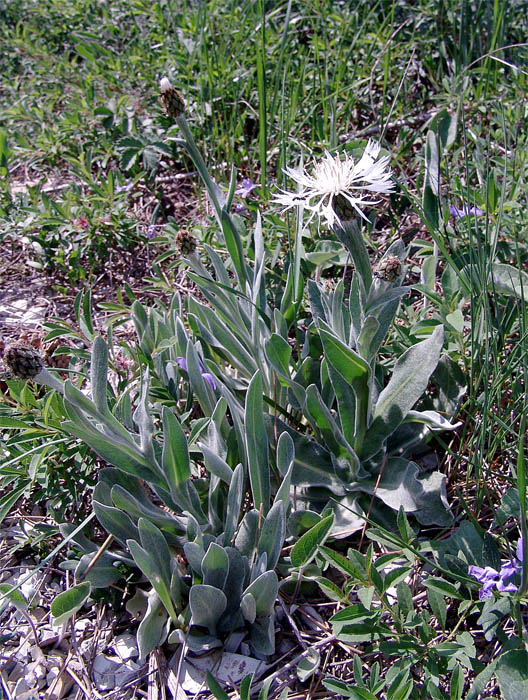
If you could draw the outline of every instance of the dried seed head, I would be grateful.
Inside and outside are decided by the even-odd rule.
[[[175,246],[177,251],[183,256],[188,256],[194,252],[197,247],[197,243],[196,239],[192,234],[185,230],[180,230],[175,237]]]
[[[4,363],[13,375],[23,379],[31,379],[37,376],[42,370],[44,366],[41,358],[38,352],[32,346],[19,343],[13,343],[6,348],[4,354]]]
[[[378,278],[386,282],[392,283],[396,281],[401,274],[402,270],[402,262],[397,256],[389,255],[384,258],[378,263],[374,269],[374,275]]]
[[[159,86],[161,94],[162,105],[167,115],[175,119],[176,118],[184,114],[185,110],[185,103],[181,95],[172,85],[168,78],[165,77],[160,80]]]

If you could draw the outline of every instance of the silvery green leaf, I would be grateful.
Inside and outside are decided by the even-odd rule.
[[[176,500],[176,494],[178,490],[191,476],[189,455],[187,441],[185,434],[177,418],[168,407],[164,406],[162,413],[163,429],[164,441],[161,460],[162,468],[170,488],[172,497]]]
[[[274,571],[266,571],[257,578],[245,589],[244,596],[250,593],[254,597],[256,605],[256,613],[258,616],[263,615],[269,615],[273,612],[273,608],[278,592],[278,578]]]
[[[135,524],[126,513],[116,508],[104,504],[97,501],[96,494],[94,490],[93,503],[93,507],[97,517],[104,529],[115,537],[120,542],[124,545],[129,537],[133,537],[139,541],[139,532]]]
[[[145,518],[140,518],[138,522],[138,528],[140,536],[141,545],[149,555],[154,563],[157,571],[161,577],[166,587],[170,588],[171,572],[171,554],[166,541],[161,531],[151,522]]]
[[[357,340],[358,353],[369,363],[375,356],[378,349],[373,342],[379,330],[380,326],[379,321],[374,316],[370,315],[365,318],[362,326],[361,331]]]
[[[242,555],[249,557],[251,557],[257,546],[258,533],[259,527],[259,512],[253,508],[252,510],[248,511],[242,520],[237,534],[235,540],[235,545]]]
[[[245,414],[245,432],[249,475],[254,505],[257,510],[261,508],[264,514],[268,512],[270,504],[270,483],[268,439],[265,427],[264,419],[263,390],[260,372],[256,372],[251,381],[246,395]]]
[[[197,398],[205,414],[209,416],[213,413],[215,405],[212,388],[209,385],[203,378],[198,356],[192,342],[188,342],[187,347],[186,358],[187,370],[191,387]]]
[[[279,432],[287,432],[293,440],[295,449],[295,460],[291,483],[296,486],[325,486],[331,490],[334,495],[344,495],[345,491],[340,479],[336,474],[330,453],[318,443],[293,430],[285,423],[275,417],[269,417],[267,424],[269,434],[273,435],[275,424]]]
[[[277,455],[276,453],[277,468],[282,477],[282,481],[275,495],[274,504],[282,501],[284,508],[285,514],[287,514],[290,506],[290,498],[291,482],[294,465],[295,453],[294,443],[290,435],[286,432],[282,432],[277,443]]]
[[[215,543],[211,543],[201,562],[202,578],[203,584],[215,587],[222,590],[228,575],[229,569],[229,559],[227,554],[222,547]]]
[[[359,223],[355,220],[335,225],[333,229],[336,236],[346,247],[351,254],[354,266],[361,278],[365,289],[368,293],[372,282],[372,273],[370,259],[360,229]]]
[[[258,616],[251,628],[250,639],[251,646],[256,653],[268,655],[273,654],[275,650],[275,643],[274,622],[272,616],[266,616],[259,618]]]
[[[146,459],[150,463],[155,464],[156,462],[152,437],[154,432],[154,427],[148,404],[149,378],[149,369],[147,367],[142,378],[141,387],[141,394],[139,402],[133,417],[139,431],[141,443],[140,448]]]
[[[126,543],[138,567],[148,579],[159,597],[172,620],[175,621],[177,616],[171,599],[170,590],[170,577],[167,582],[164,577],[164,572],[160,571],[158,564],[159,562],[149,553],[135,540],[129,539]]]
[[[421,525],[439,525],[443,527],[448,527],[452,525],[453,519],[449,507],[446,490],[446,476],[436,471],[434,472],[421,474],[420,479],[424,492],[423,498],[421,500],[419,509],[413,514]]]
[[[150,653],[164,642],[168,634],[169,618],[159,598],[153,590],[148,594],[148,605],[146,613],[139,625],[137,633],[137,641],[140,654],[140,661],[144,662]]]
[[[387,460],[380,478],[374,477],[368,480],[362,480],[350,486],[352,490],[358,490],[375,495],[391,508],[398,511],[402,506],[406,512],[414,512],[420,508],[424,494],[423,485],[418,478],[419,470],[416,463],[397,457]]]
[[[186,522],[185,518],[169,514],[165,511],[149,502],[140,501],[131,494],[119,484],[112,486],[111,495],[113,504],[118,508],[126,512],[134,518],[138,518],[142,517],[146,518],[161,528],[165,527],[173,529],[177,529],[185,532],[186,526]]]
[[[314,280],[308,280],[307,284],[308,296],[309,294],[310,308],[313,319],[320,319],[328,324],[328,321],[322,299],[322,291],[319,285]]]
[[[227,599],[223,591],[208,585],[201,584],[197,584],[191,587],[189,594],[189,603],[192,615],[191,624],[201,626],[207,628],[210,634],[215,635],[217,624],[227,605]]]
[[[425,391],[430,377],[438,362],[442,348],[444,335],[442,326],[437,326],[430,337],[406,350],[396,363],[391,379],[379,396],[374,409],[374,420],[366,434],[361,457],[365,459],[377,453],[386,439],[405,419],[408,413]]]
[[[258,553],[259,557],[263,553],[267,553],[267,568],[271,570],[274,569],[278,561],[284,541],[286,530],[284,506],[280,500],[273,505],[265,519],[261,529],[261,533],[258,545]]]
[[[204,548],[197,542],[186,542],[184,545],[184,552],[188,562],[195,573],[201,576],[202,572],[202,561],[205,554]]]
[[[316,524],[321,521],[321,515],[317,512],[304,509],[292,512],[288,519],[288,531],[293,537],[297,538]]]
[[[249,565],[246,557],[243,557],[238,550],[233,547],[226,547],[225,550],[229,559],[229,570],[227,578],[224,584],[223,591],[227,599],[227,607],[220,620],[218,626],[218,632],[221,634],[227,634],[240,624],[240,603],[242,596],[242,592],[248,579],[249,571]]]
[[[123,575],[116,566],[117,561],[105,553],[101,556],[85,576],[85,571],[90,564],[96,553],[90,553],[82,556],[75,570],[75,579],[79,581],[84,579],[91,584],[93,588],[107,588],[117,582]]]
[[[240,463],[232,473],[232,477],[228,493],[224,530],[224,546],[230,545],[234,537],[241,512],[243,493],[243,485],[244,477],[243,468]]]
[[[249,624],[253,624],[256,618],[256,603],[255,599],[251,593],[247,593],[242,597],[241,604],[241,610],[244,618]]]
[[[452,423],[439,413],[433,410],[419,411],[410,410],[407,415],[406,421],[413,421],[423,423],[429,426],[431,430],[435,431],[454,430],[458,428],[463,424],[460,422]]]
[[[354,461],[358,461],[353,449],[344,436],[332,413],[322,399],[316,386],[311,384],[306,391],[306,401],[304,409],[305,414],[315,430],[323,436],[325,445],[336,455],[347,459],[351,457]]]
[[[212,474],[216,475],[220,479],[230,485],[233,475],[233,471],[231,468],[218,454],[203,443],[198,443],[198,446],[202,452],[207,470]]]

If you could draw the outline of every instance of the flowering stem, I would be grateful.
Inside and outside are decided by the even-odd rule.
[[[213,181],[208,171],[202,156],[196,145],[191,131],[187,123],[185,116],[182,114],[175,119],[183,135],[187,150],[205,185],[214,208],[216,215],[220,223],[222,208],[217,195],[218,187]]]

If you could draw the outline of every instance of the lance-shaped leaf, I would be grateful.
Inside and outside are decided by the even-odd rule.
[[[353,460],[357,462],[357,458],[352,448],[344,436],[332,413],[324,403],[318,390],[315,385],[310,385],[306,391],[306,398],[305,411],[309,420],[312,425],[324,438],[323,442],[329,447],[336,456],[348,459],[352,455]]]
[[[245,430],[249,475],[254,505],[257,510],[262,507],[264,515],[269,510],[270,500],[270,480],[268,442],[264,419],[262,391],[262,384],[260,372],[256,372],[251,381],[246,395],[245,418]]]
[[[230,485],[233,475],[233,471],[224,459],[203,443],[198,443],[198,446],[202,452],[207,470],[212,474],[216,475],[220,479]]]
[[[127,540],[127,545],[137,565],[150,582],[155,590],[172,620],[175,622],[177,617],[171,598],[170,580],[167,582],[153,557],[135,540]]]
[[[284,541],[286,531],[286,527],[284,507],[282,501],[278,501],[273,505],[265,519],[262,529],[258,546],[258,554],[259,558],[264,552],[267,554],[267,568],[273,570],[277,564]]]
[[[280,434],[277,445],[276,462],[278,471],[283,477],[282,481],[275,495],[274,504],[281,501],[283,504],[285,515],[290,505],[290,498],[291,482],[294,465],[295,453],[295,449],[293,441],[290,435],[285,431]]]
[[[171,494],[176,501],[176,495],[181,486],[191,477],[189,453],[186,436],[178,420],[169,408],[165,406],[162,413],[164,440],[161,462],[162,462],[162,467],[171,491]]]
[[[399,425],[403,422],[414,405],[423,394],[427,386],[430,377],[437,365],[442,348],[444,335],[443,326],[438,326],[429,338],[409,348],[396,362],[392,376],[388,384],[380,394],[374,410],[374,420],[366,434],[361,456],[364,459],[374,455],[380,450],[386,438],[394,432]]]
[[[224,541],[224,546],[230,545],[235,534],[241,511],[243,492],[243,488],[244,474],[242,465],[240,463],[232,473],[232,477],[228,494],[226,515],[225,520]]]
[[[294,567],[304,567],[310,562],[317,552],[317,548],[325,542],[334,524],[335,515],[332,513],[322,519],[302,536],[296,543],[291,551],[291,562]]]

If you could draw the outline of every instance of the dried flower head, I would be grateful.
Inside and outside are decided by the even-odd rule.
[[[402,261],[396,256],[392,255],[388,255],[379,262],[374,269],[374,275],[378,278],[386,282],[392,283],[396,281],[401,274],[402,270]]]
[[[160,80],[159,87],[161,95],[162,104],[167,115],[175,119],[185,113],[185,103],[181,95],[172,85],[168,78],[165,77]]]
[[[197,246],[197,242],[195,237],[190,233],[182,228],[175,236],[175,246],[178,252],[183,256],[189,256],[196,250]]]
[[[369,140],[361,157],[357,162],[346,153],[343,159],[339,154],[334,157],[329,152],[325,152],[325,157],[315,165],[310,175],[305,168],[301,171],[288,167],[283,171],[299,185],[299,191],[293,192],[283,191],[275,196],[274,201],[286,210],[302,203],[311,213],[310,220],[315,216],[325,219],[329,227],[352,219],[356,213],[366,219],[360,206],[377,204],[378,200],[371,200],[368,193],[389,193],[393,191],[388,156],[379,157],[380,145]]]
[[[11,344],[5,349],[4,356],[4,363],[13,375],[22,379],[31,379],[37,376],[42,371],[44,366],[41,358],[38,352],[31,346],[19,342]]]

